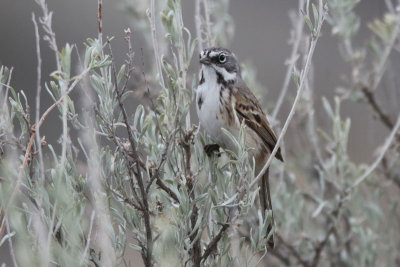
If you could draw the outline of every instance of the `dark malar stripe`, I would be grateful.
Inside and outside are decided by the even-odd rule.
[[[222,84],[222,85],[226,86],[226,81],[224,79],[223,75],[219,72],[218,71],[216,72],[217,76],[217,82],[218,84]]]
[[[220,72],[216,71],[217,77],[217,82],[218,84],[222,84],[224,87],[228,87],[229,85],[234,83],[235,82],[234,80],[230,80],[226,81],[223,76]]]

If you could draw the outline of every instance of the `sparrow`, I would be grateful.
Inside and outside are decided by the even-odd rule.
[[[217,150],[221,147],[234,151],[236,148],[233,142],[222,130],[223,128],[230,132],[233,136],[238,137],[242,122],[246,125],[246,138],[245,143],[247,147],[252,148],[249,152],[249,156],[255,159],[255,171],[256,175],[260,172],[267,160],[277,141],[277,137],[266,117],[259,102],[243,80],[241,74],[241,70],[238,61],[233,53],[227,49],[219,47],[209,47],[200,52],[200,62],[201,66],[199,82],[196,95],[196,108],[200,124],[216,144],[210,144],[205,146],[206,153],[210,156],[213,151]],[[261,209],[264,219],[266,210],[272,211],[272,206],[269,183],[269,167],[260,182],[260,188],[259,193]],[[267,242],[268,246],[272,249],[274,245],[273,233]],[[283,162],[283,158],[279,147],[275,157],[279,160]],[[267,236],[271,233],[274,220],[272,215],[272,219],[268,227]]]

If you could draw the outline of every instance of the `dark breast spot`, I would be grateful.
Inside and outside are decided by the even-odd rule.
[[[201,110],[201,109],[203,102],[203,98],[201,94],[200,94],[198,98],[198,101],[197,102],[199,110]]]
[[[205,80],[204,79],[203,70],[201,73],[201,77],[199,83],[199,85],[203,84]]]

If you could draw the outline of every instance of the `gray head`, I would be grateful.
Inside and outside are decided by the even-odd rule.
[[[221,73],[227,80],[232,79],[230,78],[235,77],[238,73],[240,77],[240,67],[235,56],[232,52],[227,49],[219,47],[211,47],[203,50],[200,54],[200,63],[205,67],[210,67],[214,69],[217,73]]]

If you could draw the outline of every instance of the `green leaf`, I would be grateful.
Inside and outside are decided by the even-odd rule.
[[[322,99],[322,100],[324,108],[326,112],[332,120],[333,118],[334,120],[335,116],[334,113],[331,107],[331,106],[328,101],[324,96]]]
[[[4,242],[8,240],[8,239],[13,237],[16,233],[17,232],[12,231],[14,232],[12,232],[8,234],[4,235],[0,242],[0,247],[2,246]]]
[[[117,83],[121,83],[120,82],[124,76],[125,74],[126,65],[124,64],[123,64],[120,69],[117,76]]]
[[[314,27],[311,21],[309,16],[307,14],[306,16],[305,14],[304,19],[309,28],[310,32],[313,32],[314,28]]]
[[[312,3],[312,7],[314,19],[314,28],[315,26],[316,28],[319,23],[319,16],[318,11],[314,3]]]
[[[131,243],[129,245],[133,250],[141,252],[142,250],[143,249],[139,246],[135,244]]]

